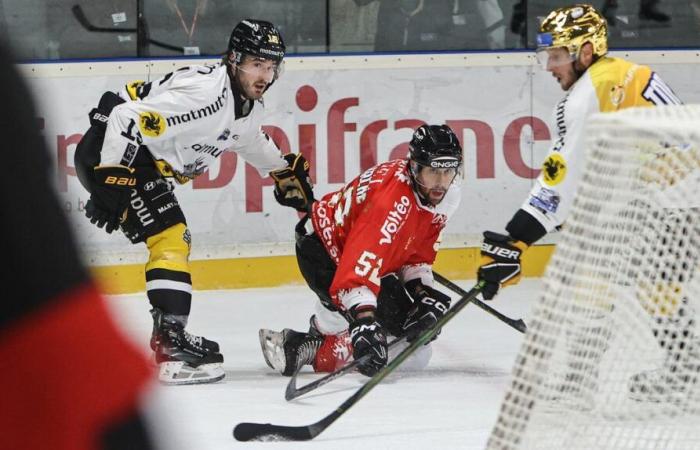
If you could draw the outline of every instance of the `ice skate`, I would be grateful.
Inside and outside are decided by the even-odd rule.
[[[166,319],[159,322],[155,347],[155,359],[159,369],[159,379],[163,384],[172,385],[198,384],[215,382],[224,378],[225,374],[221,366],[224,357],[219,353],[209,351],[202,346],[203,339],[193,336],[186,332],[180,323]]]
[[[160,309],[155,307],[149,311],[153,318],[153,329],[150,344],[151,349],[155,352],[158,342],[159,334],[158,329],[165,313]],[[207,339],[202,336],[192,335],[183,329],[184,334],[197,345],[203,347],[209,352],[220,353],[220,348],[217,342]],[[183,322],[183,328],[185,325]]]
[[[268,366],[286,376],[291,376],[296,370],[304,365],[313,364],[317,352],[323,342],[323,337],[310,333],[299,332],[289,329],[278,332],[262,328],[259,332],[259,337],[263,355]]]

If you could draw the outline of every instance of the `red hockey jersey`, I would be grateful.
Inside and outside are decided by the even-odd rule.
[[[376,297],[379,291],[381,277],[395,272],[404,283],[412,279],[421,278],[425,284],[432,285],[432,265],[436,255],[440,233],[459,204],[460,194],[458,183],[454,183],[449,189],[441,203],[435,207],[423,205],[413,189],[409,173],[407,160],[394,160],[370,168],[340,190],[326,195],[313,205],[311,220],[315,231],[338,266],[330,291],[336,305],[343,309],[349,309],[354,305],[376,304]]]

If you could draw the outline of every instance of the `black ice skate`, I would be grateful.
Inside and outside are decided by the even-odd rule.
[[[289,329],[285,329],[280,332],[264,329],[259,330],[259,337],[263,355],[268,366],[286,376],[290,376],[294,374],[296,370],[304,365],[313,363],[317,352],[323,342],[323,338],[313,326],[309,333],[299,332]]]
[[[165,314],[161,309],[155,307],[149,311],[153,318],[153,328],[150,343],[150,347],[155,352],[158,342],[159,335],[158,330]],[[184,334],[197,345],[204,348],[209,352],[217,353],[221,351],[218,343],[200,336],[192,335],[183,329]],[[183,322],[183,328],[185,325]]]
[[[157,336],[155,346],[155,360],[159,367],[159,379],[163,384],[176,385],[210,383],[218,381],[224,378],[225,374],[221,366],[224,357],[219,353],[209,351],[202,346],[203,338],[195,337],[186,332],[180,323],[168,320],[167,316],[159,322],[159,326],[156,332]]]

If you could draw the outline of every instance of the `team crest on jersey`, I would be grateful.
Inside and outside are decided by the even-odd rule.
[[[554,186],[562,182],[566,176],[567,168],[566,161],[560,153],[553,153],[547,157],[543,164],[543,169],[544,182],[549,186]]]
[[[191,241],[192,243],[191,234],[188,228],[186,228],[183,234],[182,238],[184,242],[189,246],[187,247],[191,247]]]
[[[625,88],[621,85],[617,85],[612,88],[610,93],[611,103],[616,106],[618,106],[624,101],[625,97]]]
[[[166,123],[162,116],[156,112],[150,111],[139,114],[139,127],[143,135],[150,137],[158,137],[164,133],[166,129]]]
[[[223,141],[227,140],[230,135],[230,129],[226,128],[217,139],[219,141]]]

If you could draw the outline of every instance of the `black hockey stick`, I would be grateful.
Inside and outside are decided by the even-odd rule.
[[[320,387],[350,372],[360,365],[367,361],[371,355],[366,355],[359,359],[352,361],[341,368],[318,379],[299,388],[296,387],[296,380],[299,373],[299,369],[293,374],[286,388],[285,395],[285,399],[289,401],[299,397]],[[397,344],[405,340],[405,336],[397,338],[388,344],[388,348],[392,348]]]
[[[94,26],[87,18],[82,9],[80,5],[75,5],[70,9],[76,19],[80,24],[84,28],[88,31],[93,32],[99,32],[122,33],[134,33],[138,30],[135,28],[107,28]]]
[[[508,317],[479,300],[475,298],[472,303],[522,333],[525,333],[527,329],[526,323],[521,319],[516,320]],[[460,295],[466,295],[467,291],[448,279],[438,273],[433,272],[433,275],[436,281],[451,290]]]
[[[240,423],[234,428],[233,433],[234,438],[239,441],[297,441],[310,440],[319,435],[363,397],[420,347],[426,343],[448,322],[479,294],[485,283],[481,281],[468,292],[441,317],[433,327],[425,331],[383,368],[371,378],[351,396],[347,399],[331,413],[317,422],[310,425],[300,426],[283,426],[271,424],[251,423]]]
[[[108,33],[138,33],[138,28],[117,28],[97,27],[90,22],[86,16],[80,5],[75,5],[70,9],[76,19],[82,27],[91,32]],[[184,53],[184,47],[176,46],[152,39],[148,38],[147,42],[158,47],[179,52]]]

